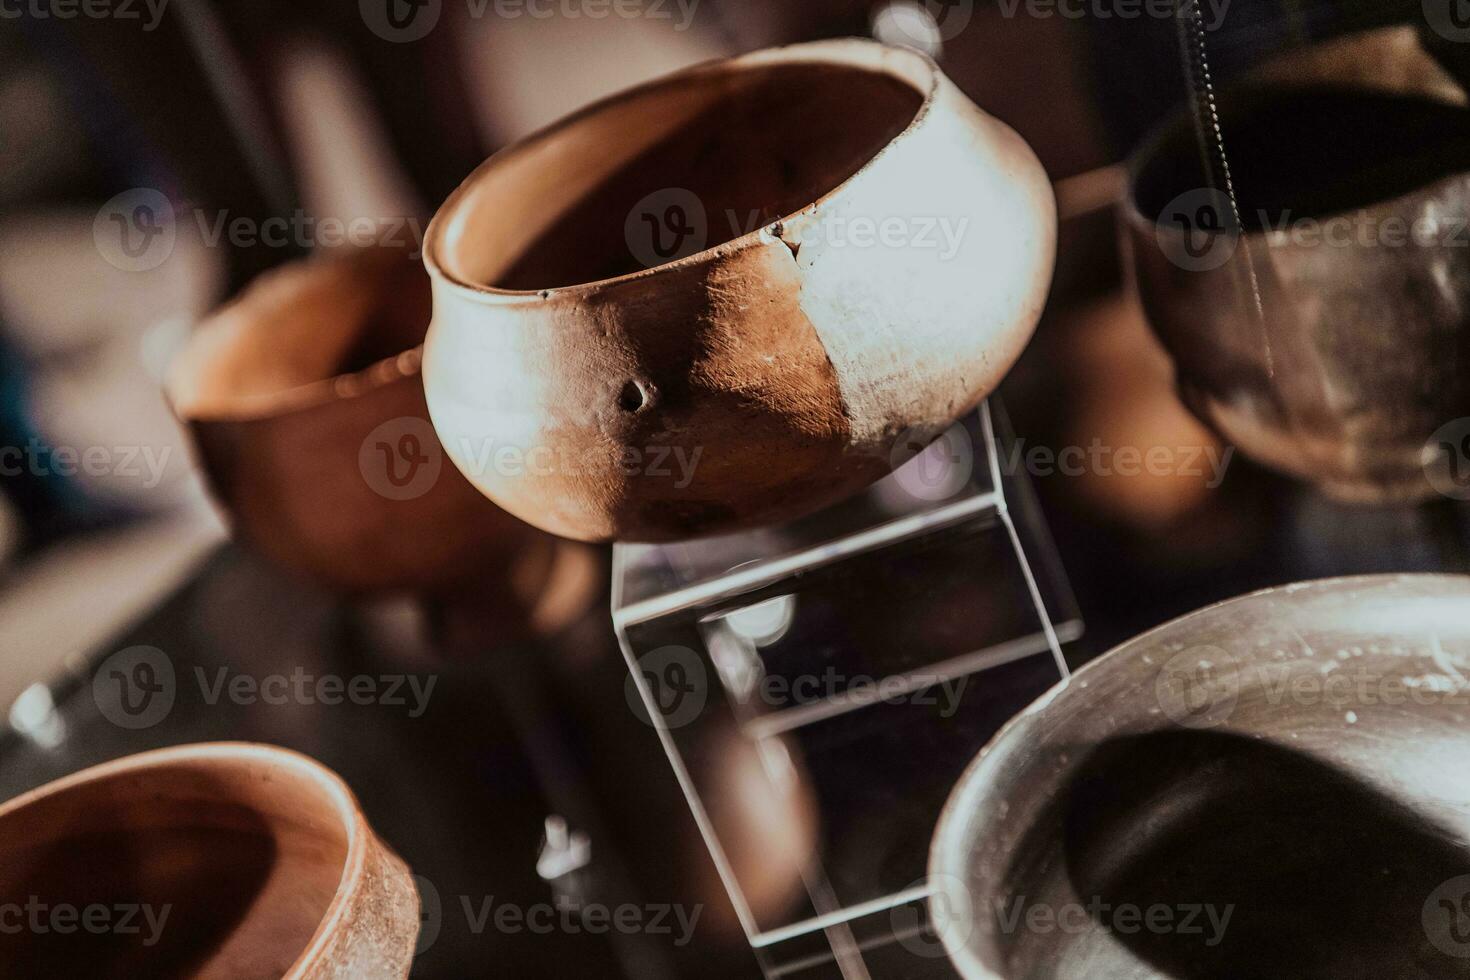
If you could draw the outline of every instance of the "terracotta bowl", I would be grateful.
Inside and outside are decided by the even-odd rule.
[[[434,319],[425,350],[425,374],[431,415],[450,457],[483,492],[512,513],[549,531],[584,540],[677,540],[792,519],[856,492],[909,458],[894,447],[933,438],[991,391],[1026,344],[1043,306],[1054,258],[1055,209],[1047,177],[1030,149],[1011,129],[977,109],[926,57],[854,39],[778,48],[696,67],[601,102],[491,158],[448,199],[429,229],[424,257],[434,280]]]
[[[408,868],[370,829],[349,789],[330,771],[297,753],[262,745],[221,743],[175,747],[117,760],[59,780],[0,806],[0,909],[21,908],[24,928],[0,930],[0,973],[6,976],[250,980],[384,980],[408,976],[419,926],[418,900]]]
[[[272,559],[331,587],[349,592],[438,591],[484,575],[506,574],[533,551],[541,562],[554,543],[486,501],[452,466],[443,465],[443,454],[426,414],[418,349],[429,321],[429,279],[407,250],[380,247],[296,263],[264,277],[200,326],[171,369],[166,392],[177,415],[188,424],[214,492],[242,536]]]

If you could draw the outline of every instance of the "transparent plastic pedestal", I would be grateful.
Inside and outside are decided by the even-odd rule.
[[[1025,478],[1005,465],[1011,444],[997,406],[987,404],[860,497],[786,526],[672,545],[618,545],[614,554],[613,618],[630,669],[629,702],[657,731],[766,978],[905,978],[954,977],[925,916],[927,850],[941,808],[967,763],[1003,723],[1068,673],[1060,646],[1082,633],[1076,607]]]

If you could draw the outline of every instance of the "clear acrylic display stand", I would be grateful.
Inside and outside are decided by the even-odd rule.
[[[954,977],[925,919],[927,850],[941,807],[965,767],[998,727],[1068,673],[1060,646],[1082,633],[1076,607],[1024,475],[1007,465],[1013,444],[997,406],[986,404],[892,474],[853,500],[786,526],[671,545],[617,545],[614,556],[613,618],[630,669],[629,702],[657,732],[766,978]]]

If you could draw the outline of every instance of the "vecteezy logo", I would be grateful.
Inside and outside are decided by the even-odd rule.
[[[1426,935],[1434,947],[1446,955],[1458,959],[1470,959],[1470,875],[1462,875],[1446,881],[1433,891],[1422,908],[1422,924]]]
[[[397,30],[404,30],[410,28],[418,12],[428,0],[385,0],[387,19],[390,26]]]
[[[637,659],[636,671],[646,687],[653,706],[669,728],[679,728],[695,720],[703,712],[708,696],[707,672],[703,662],[695,651],[685,646],[671,645],[655,649]],[[653,724],[635,677],[631,673],[625,684],[625,697],[631,709],[644,723]]]
[[[419,928],[414,956],[419,956],[435,944],[441,932],[443,920],[443,909],[441,896],[436,886],[424,876],[411,873],[404,874],[407,887],[416,891],[418,899],[419,917]]]
[[[164,720],[172,710],[176,694],[175,670],[169,657],[160,649],[149,646],[133,646],[114,653],[99,665],[91,680],[94,701],[102,715],[118,727],[134,730],[149,728]]]
[[[1470,41],[1470,3],[1465,0],[1421,0],[1421,7],[1427,24],[1439,36],[1451,42],[1460,43]]]
[[[969,888],[960,878],[946,874],[937,874],[913,882],[904,892],[928,891],[927,906],[922,908],[912,902],[894,907],[890,912],[890,930],[904,949],[915,956],[938,960],[966,947],[974,926],[973,903]]]
[[[436,26],[442,11],[442,0],[359,0],[360,15],[366,26],[376,35],[386,41],[401,43],[417,41],[423,38]]]
[[[972,19],[974,11],[974,0],[924,0],[923,6],[938,28],[940,39],[946,41],[953,39],[966,29]]]
[[[920,500],[935,501],[946,500],[961,491],[970,481],[974,468],[974,452],[969,434],[962,424],[956,423],[936,439],[931,440],[919,429],[906,430],[894,442],[889,461],[895,482],[907,493]]]
[[[1233,256],[1241,234],[1230,198],[1220,190],[1202,188],[1185,192],[1172,199],[1159,214],[1156,235],[1159,246],[1169,260],[1186,271],[1207,271],[1221,267]]]
[[[1423,453],[1425,474],[1433,488],[1446,497],[1459,500],[1470,500],[1470,416],[1451,421],[1436,431],[1426,443]]]
[[[960,36],[960,31],[970,25],[970,20],[975,14],[975,0],[923,0],[923,9],[927,10],[935,23],[939,25],[939,36],[948,42]]]
[[[116,268],[130,272],[147,271],[158,267],[172,255],[177,235],[174,209],[168,198],[159,191],[151,188],[136,188],[116,195],[101,207],[94,219],[94,244],[103,259]]]
[[[686,257],[704,249],[708,239],[708,221],[703,203],[693,192],[683,188],[665,188],[643,197],[630,211],[625,221],[625,240],[632,255],[643,267],[650,268]]]
[[[406,416],[383,422],[364,439],[359,452],[359,467],[366,482],[373,491],[388,499],[401,501],[415,499],[427,493],[436,483],[443,466],[443,449],[431,425],[425,418]]]
[[[1163,665],[1156,679],[1155,692],[1159,706],[1165,715],[1181,726],[1199,729],[1215,727],[1227,720],[1235,708],[1239,695],[1239,674],[1235,658],[1218,646],[1195,646],[1176,654]]]

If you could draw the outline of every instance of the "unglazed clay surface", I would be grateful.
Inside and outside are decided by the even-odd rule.
[[[434,317],[424,357],[431,417],[451,458],[479,489],[518,517],[559,534],[586,540],[676,540],[792,519],[850,495],[906,460],[895,449],[932,438],[993,390],[1029,338],[1045,300],[1055,250],[1055,208],[1048,180],[1028,146],[1009,128],[978,110],[930,61],[915,52],[854,40],[794,46],[697,67],[605,101],[491,159],[447,201],[430,228],[425,257],[434,281]]]
[[[347,787],[335,775],[302,755],[269,746],[223,743],[175,747],[117,760],[57,781],[0,806],[0,902],[25,904],[33,899],[48,908],[135,908],[136,930],[23,930],[0,935],[0,975],[20,977],[162,978],[170,980],[396,980],[408,976],[419,926],[418,899],[408,867],[373,834]]]
[[[200,326],[170,371],[167,394],[176,413],[188,425],[215,494],[242,535],[271,558],[332,587],[355,592],[386,590],[443,591],[473,579],[490,595],[497,580],[509,583],[523,559],[547,568],[553,543],[484,499],[444,459],[427,414],[419,368],[430,303],[427,275],[406,250],[384,246],[297,263],[266,276]]]

